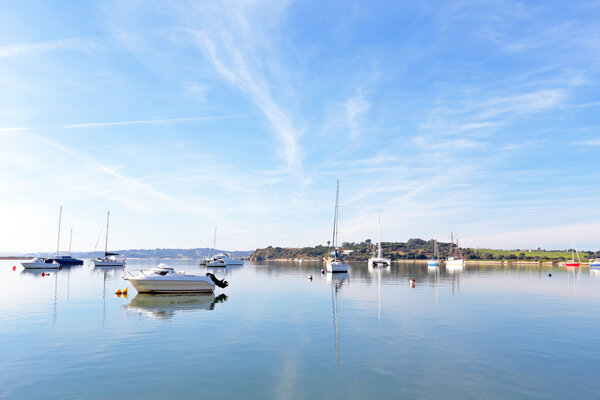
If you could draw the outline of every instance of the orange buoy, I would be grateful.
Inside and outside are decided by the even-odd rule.
[[[115,293],[117,296],[120,296],[122,292],[119,288]]]

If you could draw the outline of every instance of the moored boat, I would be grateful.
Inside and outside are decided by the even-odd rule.
[[[600,258],[590,259],[590,268],[600,268]]]
[[[461,256],[460,249],[458,243],[458,237],[456,244],[456,251],[454,245],[453,233],[451,233],[451,239],[449,255],[445,263],[447,269],[448,267],[455,268],[463,268],[465,265],[465,260]]]
[[[207,273],[206,276],[192,275],[188,275],[182,272],[177,272],[171,267],[162,264],[149,270],[145,271],[141,271],[136,275],[125,279],[129,281],[139,293],[213,293],[216,285],[223,288],[228,286],[228,282],[223,280],[218,280],[212,273]]]
[[[335,210],[334,214],[333,235],[332,243],[331,256],[326,263],[326,268],[328,272],[338,273],[343,272],[348,272],[349,268],[348,264],[344,262],[338,252],[337,244],[337,240],[338,236],[337,230],[339,226],[338,199],[339,201],[339,181],[337,182],[336,197]]]
[[[579,257],[578,251],[575,248],[574,242],[572,242],[571,249],[572,256],[570,260],[567,260],[564,264],[565,267],[580,267],[581,261]],[[575,261],[575,255],[577,255],[577,261]]]
[[[95,267],[124,267],[126,262],[125,258],[117,253],[109,252],[107,250],[108,246],[108,242],[109,224],[110,211],[107,211],[106,235],[105,238],[105,248],[104,257],[95,259],[93,261]]]
[[[380,215],[379,213],[378,234],[378,247],[377,256],[371,257],[368,261],[368,267],[371,268],[379,266],[383,267],[387,267],[391,266],[391,260],[387,258],[383,257],[380,237],[381,223]]]
[[[430,259],[428,259],[428,267],[439,267],[439,254],[438,243],[436,238],[434,238],[434,246],[433,257]]]
[[[29,261],[20,263],[26,269],[58,269],[62,266],[53,260],[43,259],[45,258],[34,257]]]

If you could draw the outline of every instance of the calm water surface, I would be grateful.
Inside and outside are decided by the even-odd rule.
[[[600,273],[584,268],[569,271],[559,267],[471,266],[459,271],[429,270],[425,265],[409,263],[372,271],[362,264],[352,265],[349,275],[320,275],[320,263],[258,263],[214,273],[230,282],[228,289],[217,289],[214,296],[139,295],[131,287],[128,298],[114,296],[114,292],[127,286],[122,269],[94,268],[90,265],[63,269],[46,276],[23,270],[16,261],[0,261],[0,398],[122,399],[205,398],[220,399],[253,398],[261,399],[470,398],[600,399]],[[190,273],[206,273],[192,261],[172,261],[172,266]],[[128,271],[156,266],[155,260],[128,260]],[[416,278],[416,288],[409,288],[409,278]]]

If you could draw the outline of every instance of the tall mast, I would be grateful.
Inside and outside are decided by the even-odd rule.
[[[454,257],[454,245],[453,238],[453,234],[451,231],[451,237],[450,250],[449,254],[450,252],[450,257]]]
[[[382,253],[380,236],[381,222],[380,213],[379,211],[379,216],[378,233],[378,258],[382,258]]]
[[[60,206],[59,217],[58,231],[57,248],[56,255],[58,258],[59,253],[60,237],[61,228],[62,210],[62,205]]]
[[[439,252],[437,238],[438,237],[434,236],[434,258],[437,259],[439,258]]]
[[[70,231],[70,235],[69,248],[69,256],[73,255],[72,254],[71,250],[72,240],[72,234],[73,230],[71,227]]]
[[[209,257],[212,256],[213,251],[215,251],[216,247],[216,240],[217,230],[217,226],[215,226],[214,236],[213,243],[213,247],[210,252]]]
[[[337,259],[337,249],[336,251],[337,246],[336,242],[337,238],[337,228],[338,210],[339,188],[339,180],[337,181],[336,194],[336,200],[334,214],[333,239],[332,237],[332,248],[334,255],[334,261],[338,260]]]
[[[110,211],[107,211],[107,220],[106,231],[105,248],[105,258],[107,255],[107,249],[108,239],[109,225],[109,221]]]

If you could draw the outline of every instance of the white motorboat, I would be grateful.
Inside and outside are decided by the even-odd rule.
[[[188,275],[182,272],[177,272],[172,268],[162,264],[149,270],[145,271],[140,271],[137,275],[127,278],[123,278],[130,282],[138,292],[143,293],[213,293],[216,285],[223,288],[229,286],[226,280],[218,280],[212,273],[207,273],[206,276]]]
[[[60,264],[53,260],[47,260],[43,258],[34,257],[29,261],[20,263],[26,269],[55,269],[62,268]]]
[[[391,260],[383,257],[382,252],[380,236],[381,224],[380,214],[379,214],[378,237],[378,248],[377,257],[371,257],[368,261],[368,267],[371,268],[379,266],[383,267],[387,267],[391,266]]]
[[[590,268],[600,268],[600,258],[594,258],[596,259],[592,259],[588,262],[590,263]]]
[[[337,230],[339,226],[339,215],[338,211],[339,193],[339,181],[337,182],[336,197],[335,210],[334,214],[333,237],[332,243],[331,258],[327,260],[326,267],[327,271],[337,273],[344,272],[348,272],[349,267],[341,258],[338,252],[337,244],[337,240],[338,234]]]
[[[95,267],[124,267],[126,262],[125,257],[121,256],[117,253],[111,253],[107,251],[108,245],[109,220],[110,215],[110,211],[108,211],[107,214],[106,232],[105,243],[105,250],[103,258],[98,258],[93,261]]]

